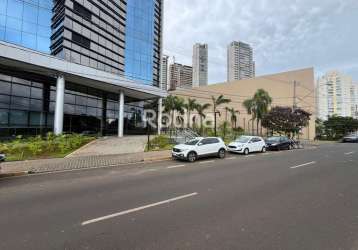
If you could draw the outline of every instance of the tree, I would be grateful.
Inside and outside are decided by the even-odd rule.
[[[175,117],[175,112],[177,112],[182,115],[184,114],[184,100],[181,98],[176,96],[170,95],[169,96],[165,98],[163,103],[164,107],[164,112],[169,114],[171,117],[171,127],[173,130],[174,126]]]
[[[315,127],[316,137],[317,139],[321,139],[325,132],[325,130],[324,121],[318,118],[315,121]]]
[[[351,132],[354,132],[358,130],[358,120],[351,117],[332,116],[330,117],[329,117],[327,121],[323,122],[324,128],[326,135],[329,139],[339,139]]]
[[[191,120],[190,122],[191,111],[194,111],[196,107],[197,103],[196,104],[196,99],[193,99],[189,98],[187,102],[187,103],[184,104],[184,108],[186,109],[187,113],[187,127],[190,128],[190,124]]]
[[[235,110],[234,108],[229,108],[228,110],[230,114],[230,116],[231,124],[232,128],[236,129],[237,127],[237,122],[238,118],[237,114],[240,114],[239,110]]]
[[[252,120],[251,118],[252,124],[252,134],[254,134],[254,121],[256,118],[255,104],[253,100],[251,99],[247,99],[249,100],[245,100],[243,104],[246,110],[249,115],[252,115]],[[248,126],[249,128],[249,125]]]
[[[221,106],[223,104],[229,103],[232,101],[229,99],[223,97],[225,96],[221,95],[220,96],[216,98],[213,95],[212,98],[213,107],[214,117],[214,128],[215,136],[217,136],[217,112],[220,116],[220,112],[217,110],[219,106]]]
[[[304,127],[308,126],[311,114],[302,109],[298,108],[294,110],[290,107],[282,107],[278,106],[273,108],[263,117],[262,122],[262,126],[273,131],[274,132],[283,133],[287,135],[294,135],[298,134]]]
[[[254,95],[252,99],[245,100],[243,104],[244,104],[244,106],[247,110],[248,114],[252,114],[252,120],[255,121],[256,119],[257,127],[257,134],[259,134],[259,126],[260,120],[261,122],[263,118],[268,112],[268,110],[272,102],[272,98],[270,96],[268,92],[263,89],[258,89]],[[262,128],[261,130],[261,135],[262,133]]]
[[[195,108],[200,118],[200,132],[202,135],[203,131],[203,119],[205,119],[206,115],[205,116],[205,112],[209,107],[210,109],[211,104],[205,103],[207,104],[200,105],[202,104],[197,104]]]

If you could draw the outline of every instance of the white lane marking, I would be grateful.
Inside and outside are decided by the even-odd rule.
[[[232,157],[228,158],[225,159],[229,160],[233,160],[237,158],[235,157]]]
[[[254,157],[254,155],[246,155],[245,158]]]
[[[271,155],[274,153],[265,153],[262,155],[266,156]]]
[[[316,164],[316,161],[311,161],[313,162],[310,162],[303,164],[291,167],[289,168],[294,169],[306,166]]]
[[[355,153],[354,151],[350,152],[344,154],[346,155],[351,155]]]
[[[213,163],[216,161],[212,160],[210,161],[204,161],[198,163],[200,164]]]
[[[177,166],[172,166],[166,168],[168,169],[172,169],[184,167],[187,165],[175,165]]]
[[[118,213],[116,213],[101,217],[85,221],[80,224],[83,226],[84,226],[102,221],[110,219],[124,215],[140,211],[146,209],[165,204],[180,200],[194,196],[198,195],[197,191],[193,193],[184,195],[173,198],[159,202],[150,204],[132,209],[123,211]]]

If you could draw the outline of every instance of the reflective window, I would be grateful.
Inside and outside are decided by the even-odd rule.
[[[25,0],[0,0],[0,40],[12,43],[43,52],[50,53],[51,22],[53,0],[47,0],[31,1]]]
[[[153,67],[154,45],[154,14],[155,0],[127,0],[127,12],[126,35],[125,67],[125,72],[127,77],[148,85],[153,85]]]

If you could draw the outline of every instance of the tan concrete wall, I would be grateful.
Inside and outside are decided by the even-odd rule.
[[[233,107],[241,112],[240,113],[237,125],[245,129],[248,133],[251,132],[251,121],[250,124],[250,129],[248,129],[248,122],[251,118],[251,115],[248,115],[242,104],[245,100],[251,98],[257,90],[261,88],[267,91],[273,99],[272,106],[293,106],[294,98],[294,81],[298,82],[296,90],[297,102],[297,106],[311,113],[312,113],[311,120],[309,126],[302,131],[303,132],[302,139],[314,139],[315,135],[315,120],[316,116],[315,103],[315,95],[314,72],[313,68],[308,68],[306,69],[298,70],[263,76],[251,79],[238,81],[214,84],[207,86],[190,89],[178,89],[169,93],[171,94],[183,97],[184,99],[191,98],[195,98],[200,103],[211,103],[211,95],[216,97],[222,94],[227,98],[232,99],[231,103],[220,107],[221,114],[220,121],[222,123],[225,119],[225,107]]]

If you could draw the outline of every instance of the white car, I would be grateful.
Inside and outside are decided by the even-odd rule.
[[[6,159],[6,155],[1,153],[0,154],[0,162],[4,162]]]
[[[255,152],[266,152],[266,144],[263,138],[256,136],[241,136],[233,142],[231,142],[228,146],[228,150],[229,152],[240,153],[247,155],[250,153]]]
[[[204,138],[200,137],[183,144],[176,145],[172,151],[172,158],[177,159],[188,160],[189,162],[193,162],[201,157],[210,156],[216,156],[220,158],[225,158],[226,153],[227,149],[225,144],[221,138],[214,137]]]

